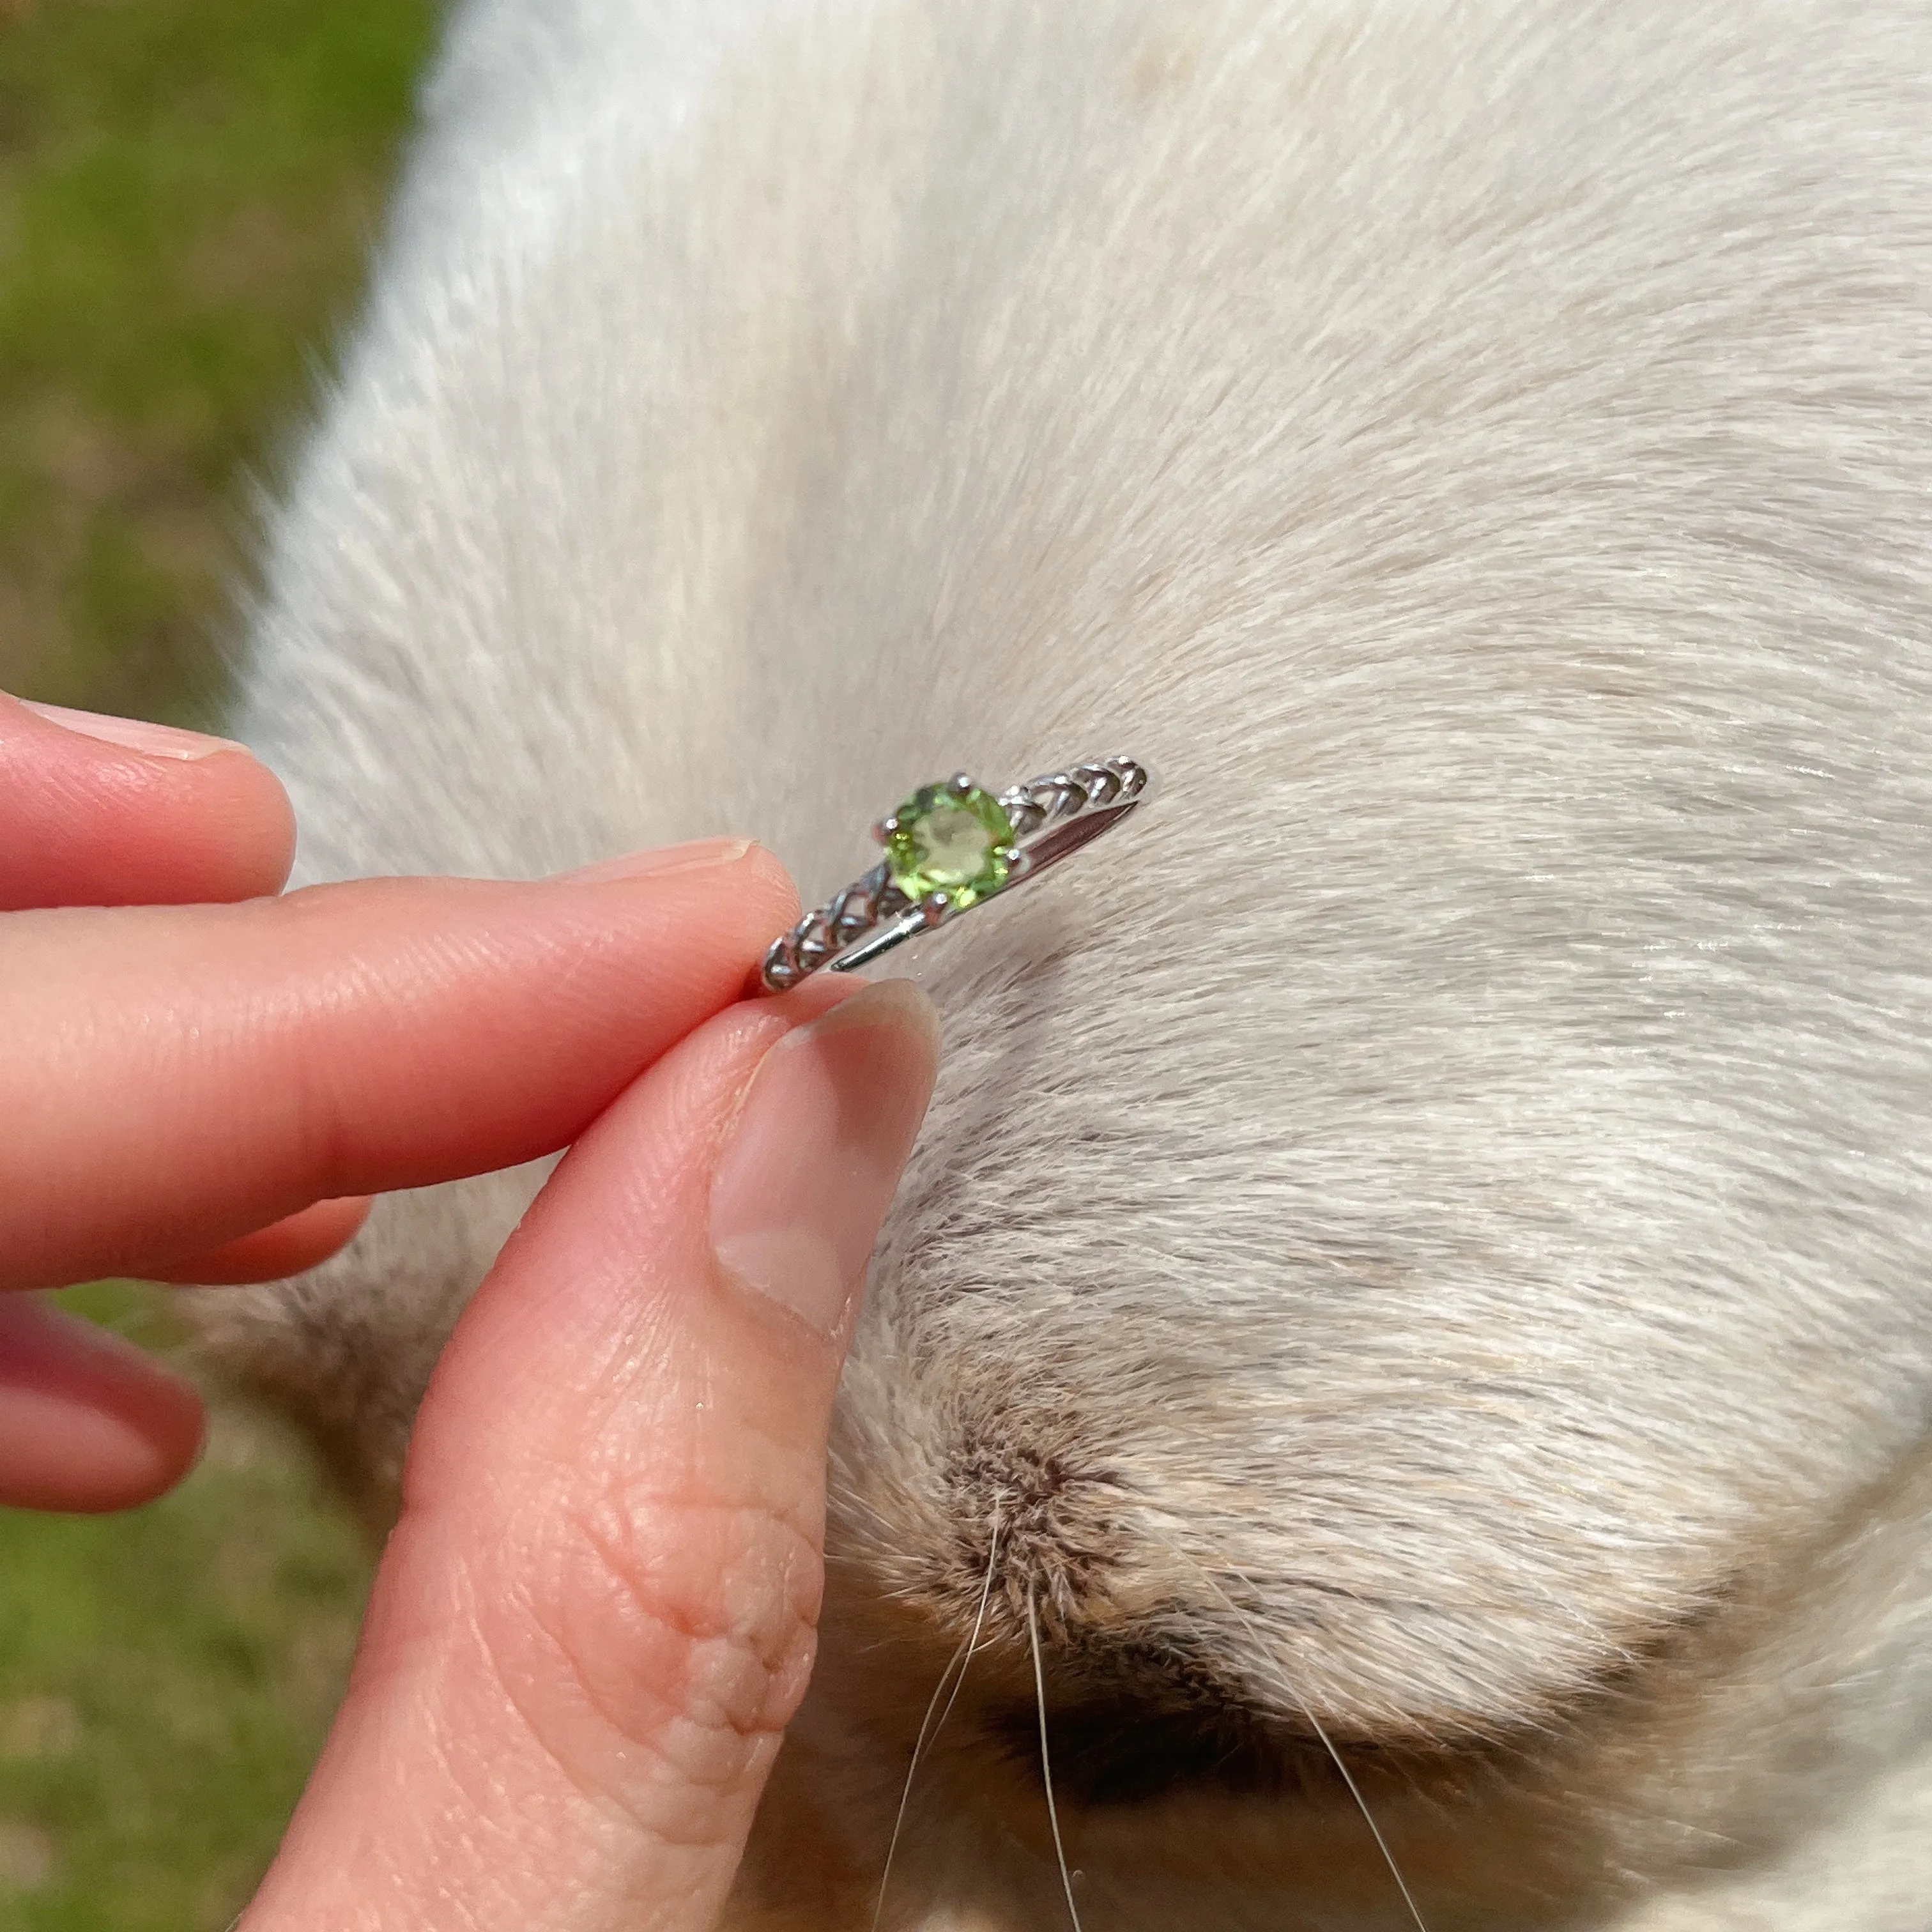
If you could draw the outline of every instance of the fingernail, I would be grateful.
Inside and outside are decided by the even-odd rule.
[[[758,1064],[714,1178],[711,1204],[712,1244],[720,1264],[747,1286],[788,1307],[822,1333],[836,1334],[861,1290],[873,1246],[931,1096],[937,1065],[940,1029],[932,1004],[908,981],[878,982],[781,1038]]]
[[[232,741],[146,721],[94,713],[30,700],[22,700],[26,708],[52,724],[78,734],[148,754],[184,760],[200,760],[224,752],[245,751],[245,748]]]
[[[590,884],[621,880],[648,875],[724,865],[737,861],[752,850],[754,842],[747,838],[725,837],[695,841],[611,859],[554,876],[556,883]]]

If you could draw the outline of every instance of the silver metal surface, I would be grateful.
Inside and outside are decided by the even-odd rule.
[[[892,883],[888,865],[882,861],[774,942],[765,956],[758,985],[767,993],[788,991],[818,970],[853,971],[921,932],[953,921],[972,907],[956,908],[943,893],[915,904]],[[979,904],[1036,876],[1119,823],[1151,796],[1152,773],[1132,758],[1112,757],[1027,781],[997,795],[1015,835],[1005,884],[973,902]],[[947,782],[962,796],[973,788],[970,777],[960,772]],[[876,838],[889,837],[896,822],[888,816],[872,829]]]

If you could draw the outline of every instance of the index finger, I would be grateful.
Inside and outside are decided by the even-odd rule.
[[[520,1162],[561,1148],[668,1047],[736,998],[764,946],[796,915],[796,898],[778,862],[747,841],[720,841],[638,858],[623,874],[520,884],[440,879],[362,880],[226,907],[80,908],[14,914],[0,927],[0,1009],[8,1018],[0,1076],[0,1287],[34,1286],[166,1266],[326,1198],[418,1186]]]

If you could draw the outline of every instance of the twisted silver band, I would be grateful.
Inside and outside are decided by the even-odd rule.
[[[774,942],[764,956],[758,982],[765,992],[784,992],[820,969],[852,971],[918,934],[948,922],[982,899],[1039,874],[1109,829],[1150,797],[1153,776],[1147,766],[1128,757],[1112,757],[1028,780],[998,795],[997,804],[1011,824],[1012,838],[1002,882],[958,905],[944,891],[914,899],[895,883],[891,862],[884,860]],[[952,788],[963,796],[972,786],[962,774],[952,781]],[[883,838],[897,823],[888,818],[874,832]]]

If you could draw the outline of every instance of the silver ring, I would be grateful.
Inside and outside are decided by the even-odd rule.
[[[850,971],[1057,863],[1120,821],[1151,795],[1152,773],[1132,758],[1113,757],[1036,778],[994,796],[963,772],[922,788],[873,830],[887,856],[773,943],[764,956],[758,983],[767,993],[788,991],[818,970]]]

